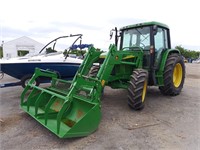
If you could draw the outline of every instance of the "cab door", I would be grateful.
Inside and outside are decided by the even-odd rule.
[[[162,55],[164,51],[170,48],[170,47],[168,39],[169,35],[168,37],[169,32],[168,29],[163,28],[159,27],[158,28],[156,34],[154,36],[154,43],[155,53],[154,68],[158,69],[159,67],[159,65],[161,61]]]

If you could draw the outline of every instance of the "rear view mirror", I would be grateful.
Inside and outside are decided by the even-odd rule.
[[[118,41],[118,36],[119,38],[118,33],[117,27],[116,27],[110,31],[110,39],[112,39],[113,33],[114,31],[115,33],[115,45],[117,45]]]
[[[110,32],[110,39],[112,39],[113,33],[113,28]]]

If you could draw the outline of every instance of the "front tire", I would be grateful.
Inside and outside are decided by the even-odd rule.
[[[94,77],[94,79],[97,75],[100,68],[100,66],[92,66],[89,72],[89,77]]]
[[[140,110],[144,108],[144,103],[146,95],[148,80],[148,72],[146,70],[142,69],[137,69],[135,70],[134,70],[131,76],[129,85],[128,90],[128,105],[135,110]]]
[[[99,70],[100,68],[100,66],[92,66],[88,74],[89,77],[96,78]],[[104,93],[104,89],[103,87],[101,94],[101,100],[103,97]]]
[[[168,59],[167,59],[164,71],[164,86],[160,86],[159,88],[162,94],[167,95],[175,96],[180,94],[181,90],[182,90],[185,78],[185,66],[184,61],[181,55],[176,53],[174,54],[169,55]]]

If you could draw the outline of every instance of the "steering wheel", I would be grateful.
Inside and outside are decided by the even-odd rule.
[[[134,45],[130,47],[125,47],[121,50],[132,50],[139,51],[143,51],[143,48],[139,46]]]

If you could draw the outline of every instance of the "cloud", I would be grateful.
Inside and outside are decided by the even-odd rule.
[[[10,40],[14,40],[12,39],[17,38],[22,36],[26,36],[31,33],[28,33],[30,32],[20,29],[19,29],[8,27],[7,26],[3,28],[1,32],[1,36],[4,38],[2,40],[6,41]]]
[[[61,32],[63,31],[59,28],[54,26],[46,26],[48,27],[44,26],[37,26],[39,27],[34,27],[29,29],[28,31],[31,35],[36,36],[40,35],[39,36],[43,35],[43,36],[53,33]]]
[[[93,26],[89,24],[86,24],[78,22],[63,22],[59,21],[61,22],[57,21],[58,22],[53,21],[55,22],[51,22],[51,26],[52,24],[53,26],[59,28],[57,27],[62,28],[80,28],[84,30],[98,30],[102,28],[97,25],[94,26],[93,24]]]
[[[180,2],[172,0],[168,0],[164,5],[158,0],[149,1],[145,0],[140,1],[124,0],[115,1],[113,0],[107,1],[79,0],[68,1],[64,0],[53,1],[29,0],[21,0],[15,1],[11,0],[7,0],[1,2],[0,17],[0,41],[12,40],[21,36],[29,36],[29,37],[44,43],[49,41],[49,39],[56,38],[57,36],[80,33],[84,34],[84,36],[87,42],[91,42],[100,47],[108,47],[109,32],[112,28],[117,27],[119,28],[123,26],[146,21],[157,21],[165,23],[169,25],[171,30],[172,44],[177,43],[183,45],[192,45],[200,48],[199,41],[200,30],[199,11],[199,6],[197,0],[184,1]],[[168,7],[169,11],[163,9]]]
[[[122,28],[120,27],[125,26],[138,23],[145,22],[146,20],[145,19],[141,19],[130,17],[118,17],[114,18],[110,18],[108,21],[111,23],[109,24],[114,24],[112,25],[119,27],[117,28]]]

